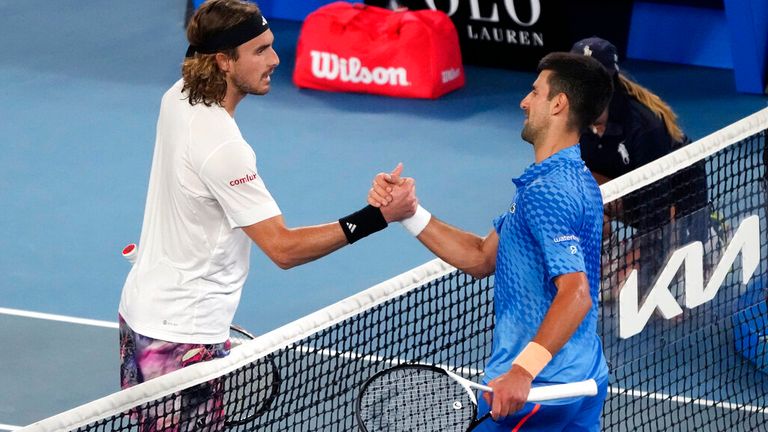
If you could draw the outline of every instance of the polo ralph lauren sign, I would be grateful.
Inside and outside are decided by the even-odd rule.
[[[402,6],[411,9],[426,9],[441,10],[451,17],[459,36],[464,63],[529,70],[534,70],[540,58],[552,51],[567,51],[575,40],[595,35],[611,40],[623,54],[626,43],[632,0],[614,0],[609,2],[593,0],[568,1],[560,0],[366,0],[366,3],[384,7]]]

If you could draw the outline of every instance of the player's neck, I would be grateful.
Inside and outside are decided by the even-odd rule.
[[[580,137],[578,133],[569,131],[550,129],[547,133],[534,143],[535,162],[540,163],[563,149],[570,147],[578,143]]]
[[[227,91],[225,96],[222,101],[222,105],[229,114],[230,116],[234,117],[236,108],[239,103],[247,94],[238,91],[233,85],[228,85]]]

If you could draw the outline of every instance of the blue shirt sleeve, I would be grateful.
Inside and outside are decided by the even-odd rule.
[[[585,260],[579,235],[583,217],[584,209],[579,200],[579,195],[558,182],[544,181],[529,185],[525,193],[525,199],[522,204],[522,210],[532,235],[542,251],[549,280],[563,274],[579,272],[586,272]]]
[[[506,213],[505,213],[496,217],[492,222],[495,230],[497,234],[501,234],[501,231],[503,227],[506,217]]]

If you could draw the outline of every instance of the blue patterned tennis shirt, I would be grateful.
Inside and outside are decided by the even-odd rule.
[[[574,145],[558,152],[540,163],[529,166],[519,178],[513,179],[517,189],[509,210],[495,219],[493,223],[499,236],[495,278],[494,303],[496,321],[492,354],[486,366],[486,382],[508,371],[514,359],[535,336],[557,293],[554,278],[564,274],[582,272],[586,274],[589,282],[592,307],[572,337],[534,380],[534,386],[583,380],[592,378],[599,382],[607,378],[608,371],[597,329],[603,213],[602,197],[599,187],[581,158],[579,145]]]

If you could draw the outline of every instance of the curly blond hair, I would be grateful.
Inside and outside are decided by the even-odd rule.
[[[619,81],[628,94],[652,111],[655,116],[663,121],[670,136],[677,142],[682,142],[684,138],[684,134],[677,122],[677,116],[668,104],[664,102],[661,98],[646,88],[622,75],[624,74],[619,74]]]
[[[201,45],[213,35],[247,20],[256,15],[262,15],[256,3],[240,0],[207,0],[197,11],[191,19],[187,28],[187,39],[191,45]],[[216,53],[209,54],[195,53],[193,57],[186,58],[182,64],[183,92],[188,94],[188,100],[191,105],[202,103],[209,107],[214,104],[221,105],[226,93],[227,87],[226,74],[219,68],[216,58]],[[237,48],[220,51],[233,60],[238,60]]]

